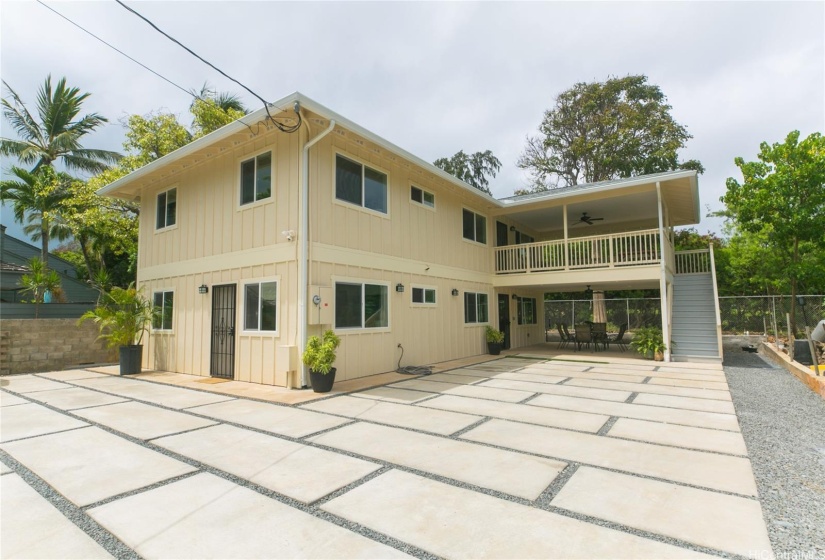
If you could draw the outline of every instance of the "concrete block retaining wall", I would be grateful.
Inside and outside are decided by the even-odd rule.
[[[107,349],[104,341],[97,341],[98,331],[97,326],[90,322],[77,326],[76,319],[3,319],[0,328],[0,375],[60,370],[92,363],[111,363],[117,361],[116,351]]]

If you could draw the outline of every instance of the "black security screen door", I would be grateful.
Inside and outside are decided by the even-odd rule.
[[[230,379],[234,379],[236,296],[236,285],[213,286],[212,307],[211,366],[210,371],[211,376]]]
[[[505,333],[505,339],[502,348],[505,349],[510,349],[510,296],[507,294],[498,294],[498,302],[499,330]]]

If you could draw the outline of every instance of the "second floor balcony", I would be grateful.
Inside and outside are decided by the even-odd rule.
[[[495,248],[494,259],[494,270],[497,275],[512,274],[527,274],[590,269],[607,269],[656,265],[661,262],[663,255],[658,228],[645,230],[557,240],[543,241]],[[665,246],[664,257],[668,266],[672,270],[673,249],[669,236],[665,234]]]

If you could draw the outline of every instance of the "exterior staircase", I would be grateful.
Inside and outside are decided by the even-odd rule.
[[[721,328],[718,322],[719,317],[712,254],[708,254],[705,266],[680,267],[677,260],[677,272],[674,276],[671,330],[671,360],[676,361],[707,362],[720,363],[722,359],[721,336]],[[687,270],[680,273],[679,268]]]

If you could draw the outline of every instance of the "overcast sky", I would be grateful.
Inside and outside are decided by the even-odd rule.
[[[825,130],[825,2],[479,2],[355,3],[341,2],[134,2],[130,5],[205,58],[270,101],[297,90],[428,161],[463,151],[492,150],[504,165],[491,185],[495,197],[509,196],[528,181],[515,164],[528,134],[533,134],[556,95],[578,82],[643,73],[667,95],[674,116],[693,136],[681,158],[701,160],[707,172],[699,178],[702,208],[719,209],[726,177],[741,178],[733,161],[737,155],[753,161],[762,141],[779,142],[794,128],[806,135]],[[85,140],[86,147],[120,150],[124,134],[119,119],[128,115],[162,109],[177,113],[188,125],[190,97],[87,35],[36,2],[3,0],[0,6],[0,74],[33,107],[37,89],[49,72],[92,94],[83,109],[109,117],[111,123]],[[50,6],[187,90],[198,89],[206,80],[220,90],[237,92],[251,109],[260,108],[255,98],[179,48],[114,2],[46,2]],[[720,221],[704,218],[699,230],[720,232]],[[10,212],[4,208],[1,221],[17,236]],[[10,135],[8,123],[2,122],[2,136]]]

